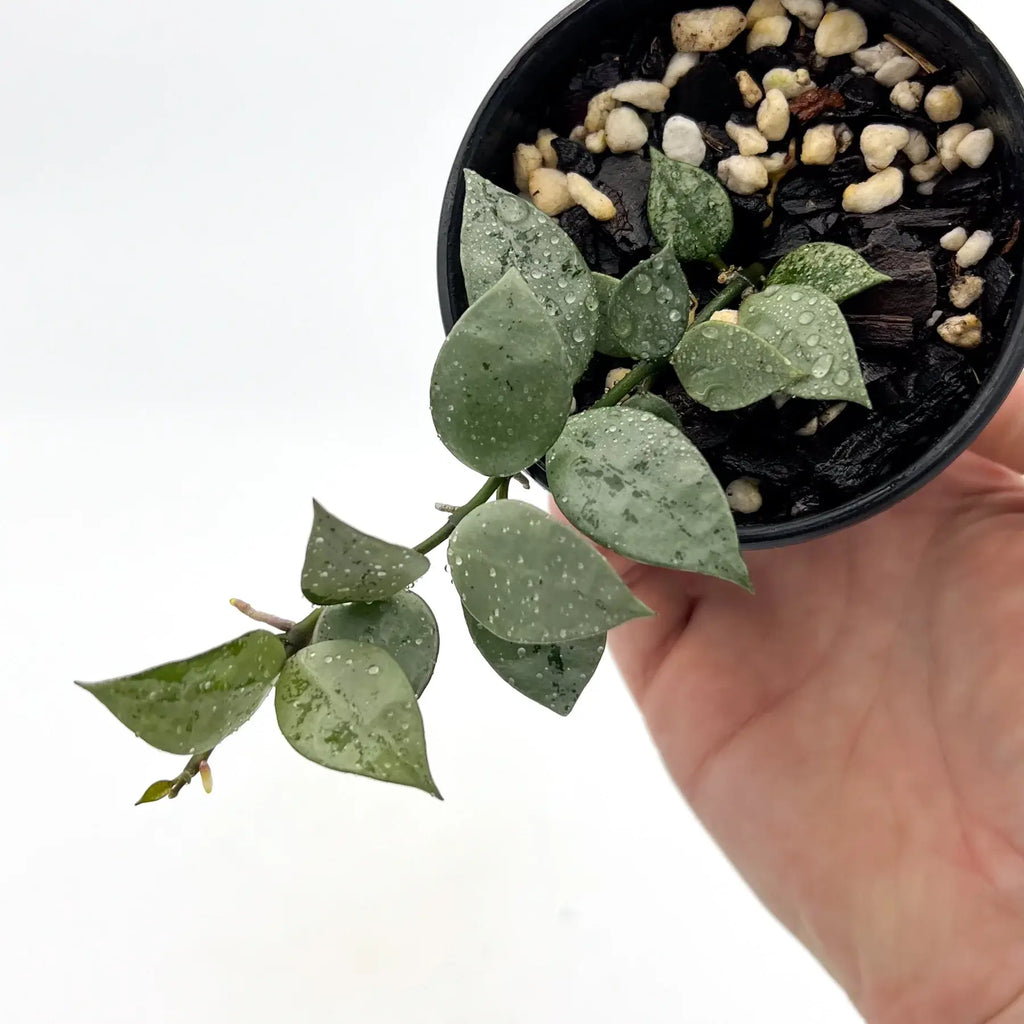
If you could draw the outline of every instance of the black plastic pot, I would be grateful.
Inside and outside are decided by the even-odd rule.
[[[464,168],[470,168],[510,189],[511,156],[516,145],[548,125],[548,101],[564,92],[570,70],[582,58],[597,61],[610,45],[631,38],[641,17],[645,23],[666,25],[679,10],[703,5],[697,2],[652,0],[639,11],[636,0],[578,0],[545,26],[503,71],[478,110],[461,145],[445,193],[440,226],[438,262],[440,301],[445,330],[449,331],[468,306],[459,260]],[[956,80],[971,105],[982,107],[981,119],[1001,138],[1006,159],[1014,163],[1007,181],[1016,194],[1016,204],[1024,208],[1024,89],[997,49],[968,17],[946,0],[902,0],[897,4],[875,0],[853,0],[853,7],[892,26],[891,32],[913,43],[936,63],[963,70]],[[1018,277],[1012,311],[997,362],[968,412],[923,457],[868,492],[831,510],[779,524],[740,526],[740,537],[746,548],[771,547],[804,541],[840,530],[888,509],[934,478],[969,447],[1002,405],[1024,367],[1024,291]]]

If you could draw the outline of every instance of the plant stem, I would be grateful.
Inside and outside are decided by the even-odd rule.
[[[190,783],[200,772],[202,765],[206,763],[213,752],[213,748],[203,753],[193,755],[180,775],[173,780],[170,791],[168,793],[168,799],[175,799],[184,787]]]
[[[506,500],[509,496],[509,492],[510,478],[505,478],[499,485],[496,494],[497,500]]]
[[[244,615],[253,620],[272,627],[286,633],[295,628],[296,623],[292,621],[272,614],[259,611],[253,608],[249,603],[242,600],[233,598],[229,603]]]
[[[507,478],[501,477],[493,477],[488,479],[474,497],[452,514],[445,526],[417,546],[415,550],[424,555],[434,550],[450,538],[459,524],[473,511],[480,507],[493,497],[503,483],[507,484]]]
[[[667,363],[666,358],[641,362],[621,381],[602,398],[590,408],[606,408],[618,405],[638,386],[658,373]]]
[[[293,656],[309,645],[323,609],[317,607],[308,616],[285,633],[281,638],[289,657]]]

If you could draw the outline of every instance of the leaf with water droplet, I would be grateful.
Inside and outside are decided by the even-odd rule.
[[[368,643],[388,652],[401,667],[418,697],[422,695],[433,674],[439,650],[439,634],[436,619],[426,602],[416,594],[403,592],[383,602],[341,605],[325,609],[320,616],[312,637],[313,644],[340,639]]]
[[[606,332],[617,341],[630,357],[640,360],[658,359],[673,351],[686,329],[690,300],[689,286],[672,249],[668,247],[631,270],[613,293],[609,305]]]
[[[512,476],[538,461],[558,437],[569,415],[573,395],[572,380],[558,331],[517,270],[511,270],[467,311],[453,329],[436,361],[431,384],[431,408],[434,424],[443,443],[461,462],[485,476]]]
[[[547,457],[548,482],[555,501],[570,522],[598,543],[626,557],[642,563],[718,577],[751,589],[749,574],[741,556],[735,522],[722,487],[699,451],[684,435],[654,415],[634,409],[619,407],[589,410],[570,420],[564,433]]]
[[[104,704],[121,722],[149,744],[168,753],[183,755],[211,749],[247,722],[267,695],[285,660],[286,652],[280,638],[266,631],[255,631],[214,649],[188,659],[158,666],[135,674],[93,684],[78,683]]]
[[[511,269],[517,269],[550,317],[560,336],[569,362],[572,379],[576,380],[585,372],[595,350],[599,328],[599,304],[591,273],[577,247],[556,222],[538,210],[528,201],[504,191],[468,169],[465,173],[466,194],[463,211],[461,259],[467,294],[471,303],[480,298]]]
[[[687,333],[672,356],[672,365],[690,397],[715,412],[731,411],[748,407],[802,379],[806,374],[765,340],[742,327],[723,322],[707,322],[696,326]]]
[[[768,285],[803,285],[815,288],[838,304],[878,285],[890,281],[889,277],[875,270],[859,253],[845,246],[832,243],[811,243],[798,248],[786,256],[775,266],[768,279]]]
[[[152,784],[145,792],[140,799],[136,802],[136,806],[157,802],[169,796],[173,786],[172,780],[161,780]]]
[[[662,397],[646,392],[640,392],[634,394],[620,404],[623,406],[650,413],[670,424],[679,430],[683,429],[681,418],[672,405]]]
[[[478,650],[498,675],[522,694],[560,715],[566,716],[571,713],[584,689],[596,672],[606,648],[606,635],[554,644],[521,644],[508,642],[491,633],[464,609],[464,613],[471,637]]]
[[[317,605],[328,605],[385,600],[410,586],[430,569],[430,562],[425,556],[411,549],[389,543],[361,532],[338,519],[314,500],[314,519],[302,574],[302,591],[306,599]]]
[[[422,718],[413,688],[398,662],[381,648],[350,640],[331,640],[306,648],[288,661],[277,684],[275,700],[279,729],[295,750],[310,760],[330,769],[420,789],[441,798],[429,770]]]
[[[505,500],[483,505],[459,524],[449,545],[448,560],[452,578],[467,611],[488,630],[508,642],[524,644],[549,644],[597,636],[623,623],[653,614],[633,596],[602,555],[577,533],[531,505],[519,501]]]
[[[722,252],[732,236],[734,221],[733,209],[728,194],[717,180],[698,167],[669,159],[661,151],[651,147],[652,177],[648,205],[648,217],[655,236],[663,247],[674,245],[680,261],[706,261]]]
[[[774,285],[744,300],[740,310],[740,324],[770,343],[806,375],[783,390],[786,394],[811,400],[848,401],[871,408],[852,335],[840,308],[832,299],[813,288],[801,285]]]
[[[629,354],[622,346],[610,328],[609,313],[612,298],[620,283],[618,279],[607,275],[595,272],[592,276],[596,291],[600,316],[600,326],[596,348],[596,352],[615,358],[629,358]]]

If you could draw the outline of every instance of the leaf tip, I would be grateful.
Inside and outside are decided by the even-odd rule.
[[[135,804],[135,806],[140,806],[145,804],[157,802],[169,796],[171,792],[173,784],[170,780],[161,780],[154,783],[149,787]]]

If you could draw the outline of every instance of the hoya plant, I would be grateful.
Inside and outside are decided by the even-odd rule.
[[[642,563],[717,577],[749,590],[751,586],[726,494],[669,403],[647,389],[656,376],[673,371],[691,398],[714,411],[738,410],[777,394],[870,405],[853,341],[839,303],[885,280],[852,250],[829,244],[807,245],[786,256],[766,278],[761,267],[729,271],[721,257],[734,232],[730,198],[712,176],[654,151],[648,216],[662,249],[620,280],[591,272],[567,234],[528,201],[467,171],[462,237],[462,266],[470,305],[440,350],[429,387],[432,416],[440,439],[454,456],[485,479],[462,507],[444,507],[449,519],[435,534],[413,547],[378,539],[341,520],[316,503],[301,576],[301,593],[315,608],[298,623],[235,605],[265,626],[192,658],[84,687],[139,737],[160,750],[190,758],[178,776],[149,786],[139,803],[174,797],[198,775],[210,789],[209,759],[215,747],[249,720],[272,691],[280,732],[301,755],[328,768],[440,794],[429,767],[419,703],[435,669],[439,625],[414,586],[432,567],[428,555],[443,545],[471,641],[496,674],[522,694],[561,715],[569,714],[599,665],[610,629],[653,613],[634,597],[592,542]],[[573,391],[597,352],[632,364],[627,376],[590,407],[577,411]],[[554,499],[571,526],[510,495],[511,486],[542,459]],[[723,269],[722,291],[698,312],[683,267],[701,261]]]

